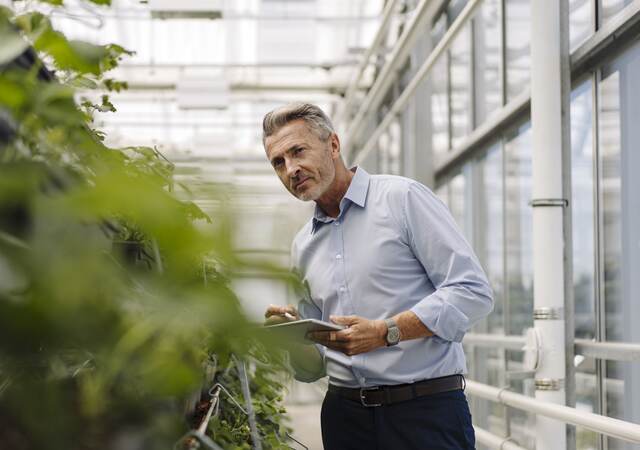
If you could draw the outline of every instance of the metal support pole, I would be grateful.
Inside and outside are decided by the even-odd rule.
[[[250,392],[249,381],[244,360],[235,357],[241,387],[245,401],[245,405],[247,414],[253,446],[251,447],[255,450],[262,450],[262,447],[258,429]]]
[[[567,37],[561,27],[564,0],[537,0],[531,3],[531,94],[531,110],[533,141],[532,174],[533,240],[534,284],[534,327],[538,333],[540,346],[536,374],[536,400],[563,405],[566,401],[565,386],[565,329],[564,314],[573,314],[573,311],[565,311],[564,229],[563,216],[567,201],[564,197],[562,170],[563,128],[566,124],[564,114],[568,114],[563,105],[563,96],[568,95],[563,86],[564,77],[571,75],[563,63],[565,45],[561,41]],[[548,450],[563,450],[567,448],[566,427],[563,422],[551,418],[538,416],[536,422],[536,448]]]

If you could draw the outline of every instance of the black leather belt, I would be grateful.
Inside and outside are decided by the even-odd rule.
[[[329,391],[337,394],[345,398],[359,402],[366,407],[372,407],[386,405],[401,402],[428,395],[463,389],[465,388],[465,381],[463,375],[457,374],[438,378],[430,379],[409,384],[376,386],[367,388],[349,388],[329,385]]]

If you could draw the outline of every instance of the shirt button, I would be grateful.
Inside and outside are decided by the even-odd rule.
[[[335,221],[333,222],[335,226],[339,226],[340,224],[340,222],[339,221]]]
[[[339,289],[340,292],[345,292],[346,290],[347,289],[343,286],[342,285]]]
[[[342,256],[341,254],[337,254],[336,257],[336,259],[340,260],[341,258],[342,260]]]

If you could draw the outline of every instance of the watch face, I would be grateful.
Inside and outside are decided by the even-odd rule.
[[[398,328],[394,327],[393,328],[389,328],[387,335],[387,339],[388,343],[393,344],[397,343],[399,340],[400,335],[399,330]]]

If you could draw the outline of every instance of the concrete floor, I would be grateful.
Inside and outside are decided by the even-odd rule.
[[[293,429],[293,437],[309,448],[309,450],[323,450],[320,425],[320,404],[308,404],[304,405],[301,404],[297,405],[287,405],[288,414],[291,420],[290,424]],[[290,445],[297,449],[303,449],[303,447],[298,446],[294,443]]]
[[[327,384],[326,379],[313,383],[307,384],[293,381],[289,388],[289,392],[285,403],[294,437],[311,450],[323,450],[321,435],[320,418],[321,405],[326,391]],[[303,449],[303,447],[298,446],[294,443],[291,447]]]

